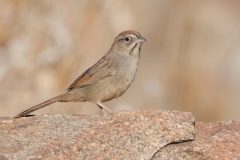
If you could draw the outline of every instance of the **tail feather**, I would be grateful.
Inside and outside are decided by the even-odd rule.
[[[62,95],[55,97],[44,102],[34,106],[22,112],[14,117],[15,118],[17,118],[25,116],[34,111],[49,105],[53,103],[58,102],[61,98]]]

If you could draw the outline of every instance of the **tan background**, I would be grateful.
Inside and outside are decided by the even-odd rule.
[[[178,110],[192,112],[198,120],[208,121],[215,120],[240,119],[240,12],[240,1],[206,0],[197,1],[185,0],[158,0],[150,1],[142,0],[122,1],[54,0],[41,0],[37,1],[29,0],[0,0],[0,116],[12,116],[29,107],[61,93],[85,70],[92,65],[107,52],[116,35],[125,29],[136,29],[149,41],[143,44],[140,65],[135,81],[126,93],[121,98],[104,103],[115,111],[124,110],[133,110],[145,108]],[[88,103],[57,103],[34,113],[39,114],[56,114],[71,113],[92,115],[102,113],[95,105],[96,104]]]

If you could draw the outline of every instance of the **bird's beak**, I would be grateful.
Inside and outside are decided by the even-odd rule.
[[[137,43],[142,43],[147,41],[145,38],[141,37],[139,38],[134,42]]]

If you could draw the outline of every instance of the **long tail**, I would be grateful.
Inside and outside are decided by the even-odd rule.
[[[34,111],[49,105],[53,103],[58,102],[60,100],[61,100],[62,95],[58,95],[60,96],[55,97],[44,102],[34,106],[22,112],[14,117],[15,118],[17,118],[25,116]]]

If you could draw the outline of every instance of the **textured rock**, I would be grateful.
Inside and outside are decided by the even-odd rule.
[[[92,116],[70,115],[51,115],[30,117],[17,119],[5,118],[0,118],[0,159],[58,159],[151,159],[158,150],[171,143],[177,143],[192,140],[194,137],[194,117],[189,113],[184,113],[172,111],[165,111],[143,110],[142,111],[120,112],[104,116]]]
[[[172,111],[165,111],[144,110],[140,111],[119,112],[104,116],[63,115],[53,115],[37,116],[17,119],[7,118],[0,118],[0,159],[80,159],[159,159],[163,160],[176,159],[192,160],[215,159],[240,159],[240,121],[218,122],[210,123],[196,122],[196,126],[194,126],[194,117],[189,113],[184,113]]]
[[[194,141],[191,141],[183,143],[171,144],[163,148],[157,153],[155,155],[153,159],[170,160],[168,159],[196,160],[221,159],[228,160],[233,159],[240,160],[240,121],[230,121],[228,122],[223,122],[207,123],[197,122],[195,130],[196,133]]]

